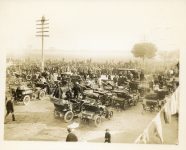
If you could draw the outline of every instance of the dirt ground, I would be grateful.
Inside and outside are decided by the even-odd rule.
[[[54,105],[50,101],[48,97],[43,100],[39,100],[31,101],[30,104],[25,106],[20,104],[15,106],[15,110],[16,120],[15,122],[11,121],[11,116],[8,116],[5,121],[4,128],[4,140],[29,140],[36,141],[40,140],[45,141],[65,141],[67,134],[67,126],[73,122],[66,123],[60,118],[55,120],[53,112],[54,110]],[[78,118],[74,119],[75,122],[80,122],[80,126],[74,131],[78,137],[79,141],[84,142],[104,142],[104,137],[105,129],[109,127],[112,138],[112,143],[133,143],[136,139],[143,131],[151,120],[155,116],[157,112],[143,112],[141,103],[137,103],[139,105],[131,107],[124,111],[119,112],[114,110],[114,115],[111,120],[103,119],[102,123],[99,127],[95,127],[93,123],[86,124],[81,122]],[[178,120],[176,116],[173,116],[171,124],[166,124],[162,120],[163,130],[164,144],[178,144]],[[155,141],[151,141],[151,143],[158,143],[157,139],[153,140]]]

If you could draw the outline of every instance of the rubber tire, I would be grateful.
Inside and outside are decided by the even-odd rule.
[[[111,118],[112,118],[114,113],[112,112],[114,111],[110,111]]]
[[[135,101],[133,102],[135,107],[137,104],[137,100],[133,100]]]
[[[43,99],[45,95],[45,91],[41,90],[39,93],[39,99],[42,100]]]
[[[26,105],[28,105],[29,104],[31,99],[29,95],[25,95],[27,96],[24,96],[23,100],[23,104]]]
[[[154,112],[155,110],[154,106],[150,106],[150,112]]]
[[[31,75],[27,75],[26,78],[27,81],[29,81],[33,78],[32,77]]]
[[[101,123],[101,117],[99,116],[95,116],[95,118],[94,123],[96,127],[100,125]]]
[[[110,111],[108,117],[109,121],[113,116],[113,111]]]
[[[71,121],[72,121],[73,117],[74,117],[74,113],[71,111],[67,111],[64,116],[64,121],[67,123]],[[69,117],[70,115],[70,119]]]
[[[37,95],[38,94],[34,93],[32,95],[32,100],[36,100],[37,99]]]

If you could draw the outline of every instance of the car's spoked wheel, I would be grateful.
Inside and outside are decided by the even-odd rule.
[[[32,77],[31,75],[27,75],[26,78],[27,81],[30,81]]]
[[[96,116],[95,119],[95,123],[94,121],[95,125],[95,126],[99,126],[101,123],[101,117],[100,116]]]
[[[37,98],[37,94],[35,93],[33,93],[32,98],[34,100],[38,99]]]
[[[69,122],[72,121],[72,120],[74,116],[73,112],[71,111],[67,111],[69,112],[66,112],[64,116],[64,120],[65,122]]]
[[[133,103],[135,107],[137,104],[137,100],[135,99],[133,99]]]
[[[41,90],[39,94],[39,99],[42,100],[43,99],[45,95],[45,91]]]
[[[111,119],[113,116],[113,111],[110,111],[108,117],[108,119]]]
[[[28,95],[24,96],[23,101],[24,105],[28,105],[30,101],[30,97],[31,96]]]
[[[154,106],[150,106],[150,112],[153,112],[154,110]]]

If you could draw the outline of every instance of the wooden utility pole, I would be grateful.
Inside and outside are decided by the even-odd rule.
[[[49,27],[48,28],[49,23],[48,22],[46,22],[50,20],[46,20],[44,16],[41,16],[43,17],[39,20],[36,20],[36,21],[41,23],[35,25],[39,26],[35,29],[37,29],[37,32],[35,33],[39,34],[35,36],[40,37],[41,37],[42,43],[42,51],[41,66],[41,70],[43,73],[44,69],[44,37],[49,37],[48,33],[47,35],[46,33],[50,32],[48,31]]]

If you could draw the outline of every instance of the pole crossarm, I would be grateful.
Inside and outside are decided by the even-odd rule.
[[[41,22],[42,20],[43,19],[39,20],[36,20],[36,22]],[[49,21],[49,19],[45,19],[45,21]]]
[[[44,23],[46,24],[35,24],[38,25],[49,25],[49,23]]]
[[[37,33],[48,32],[50,31],[37,31]]]
[[[49,27],[44,27],[42,28],[35,28],[38,29],[49,29]]]

